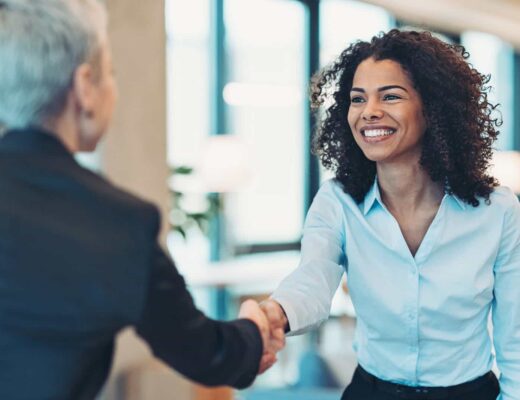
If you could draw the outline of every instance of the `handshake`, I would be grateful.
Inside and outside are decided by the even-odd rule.
[[[262,338],[264,351],[261,359],[258,373],[261,374],[274,365],[277,360],[276,354],[285,347],[285,332],[288,322],[286,315],[282,308],[275,300],[269,299],[264,301],[259,304],[255,301],[250,299],[242,303],[239,313],[239,318],[244,318],[252,320],[259,328]]]

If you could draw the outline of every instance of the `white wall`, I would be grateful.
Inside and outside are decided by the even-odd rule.
[[[473,30],[485,32],[495,35],[512,44],[520,50],[520,1],[514,0],[386,0],[362,0],[368,3],[376,4],[386,8],[399,18],[418,24],[423,24],[438,29],[456,33],[465,30]]]

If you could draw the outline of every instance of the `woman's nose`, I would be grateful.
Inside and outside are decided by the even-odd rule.
[[[379,103],[376,101],[368,101],[362,113],[362,118],[367,121],[379,119],[383,117],[383,112],[379,106]]]

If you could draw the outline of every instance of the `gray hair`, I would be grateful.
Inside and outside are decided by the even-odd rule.
[[[0,0],[0,124],[5,128],[23,128],[34,125],[40,125],[59,115],[63,110],[76,68],[86,62],[96,65],[99,61],[100,49],[106,38],[107,17],[105,7],[97,0]]]

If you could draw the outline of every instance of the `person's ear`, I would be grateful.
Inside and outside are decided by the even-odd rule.
[[[73,82],[73,92],[76,104],[81,114],[82,114],[88,118],[92,118],[94,112],[96,97],[96,89],[94,73],[92,66],[88,63],[84,63],[79,66],[74,73]]]

